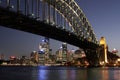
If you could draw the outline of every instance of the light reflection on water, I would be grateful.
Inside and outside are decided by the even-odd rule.
[[[103,67],[105,68],[100,67],[102,68],[83,68],[67,67],[47,67],[43,66],[35,67],[31,67],[23,66],[25,67],[19,66],[14,67],[16,66],[7,67],[9,66],[4,67],[0,66],[0,80],[120,80],[120,68],[116,67],[117,68],[110,67],[112,68]]]

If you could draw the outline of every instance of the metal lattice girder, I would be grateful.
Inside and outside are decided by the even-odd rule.
[[[81,37],[90,41],[91,42],[97,43],[97,40],[94,32],[93,31],[92,27],[89,22],[85,15],[81,9],[74,0],[43,0],[52,6],[56,8],[55,9],[65,18],[66,21],[67,19],[67,23],[68,21],[71,27],[72,27],[72,32],[73,30],[75,34],[76,33],[77,36]]]

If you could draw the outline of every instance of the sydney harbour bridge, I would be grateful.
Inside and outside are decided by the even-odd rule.
[[[79,7],[75,1],[76,0],[0,0],[0,25],[6,27],[24,31],[39,35],[45,36],[51,38],[64,42],[66,42],[70,44],[78,47],[83,49],[85,52],[88,60],[91,65],[99,64],[99,43],[97,39],[93,29],[90,23],[80,7]]]

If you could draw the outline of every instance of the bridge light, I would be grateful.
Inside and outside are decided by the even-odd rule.
[[[32,16],[34,16],[33,12],[31,15]]]
[[[12,4],[11,8],[13,9],[14,7]]]

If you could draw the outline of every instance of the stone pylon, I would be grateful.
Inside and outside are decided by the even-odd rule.
[[[107,56],[107,46],[105,37],[101,37],[100,42],[100,46],[102,46],[103,52],[103,58],[105,59],[103,59],[105,63],[108,63]]]

